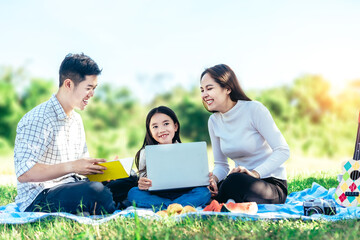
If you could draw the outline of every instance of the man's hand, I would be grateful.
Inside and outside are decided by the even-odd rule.
[[[210,173],[209,174],[209,184],[208,189],[210,190],[211,196],[216,196],[218,193],[218,186],[217,188],[218,179],[215,175],[214,176],[212,172]]]
[[[140,177],[139,181],[138,182],[138,188],[141,190],[148,190],[152,185],[152,181],[149,179],[144,177]]]
[[[104,159],[88,158],[83,158],[85,159],[80,159],[73,161],[51,165],[47,164],[37,163],[30,169],[22,175],[18,177],[18,182],[42,182],[55,179],[63,176],[70,173],[77,173],[83,175],[100,173],[104,173],[101,171],[107,168],[97,164],[107,161]]]
[[[107,168],[98,164],[105,162],[107,161],[105,159],[91,158],[83,158],[85,159],[80,159],[73,161],[70,165],[71,169],[70,173],[71,172],[77,173],[82,175],[97,174],[103,174],[103,170],[106,170]]]
[[[250,171],[247,168],[240,166],[233,168],[231,172],[230,173],[230,174],[235,173],[244,173],[251,176],[255,178],[260,178],[260,174],[258,172],[254,170]]]

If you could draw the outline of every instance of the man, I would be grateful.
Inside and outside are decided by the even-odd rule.
[[[83,213],[96,214],[111,213],[116,209],[110,190],[101,183],[97,182],[90,182],[78,175],[101,173],[107,168],[96,164],[107,161],[104,159],[90,158],[86,145],[84,128],[80,115],[73,109],[84,109],[88,104],[89,99],[94,96],[94,91],[97,86],[97,78],[101,71],[96,63],[89,57],[83,54],[68,54],[61,64],[59,72],[59,90],[50,99],[34,108],[23,117],[18,124],[14,152],[15,171],[18,179],[17,186],[18,195],[15,200],[21,211],[33,211]]]

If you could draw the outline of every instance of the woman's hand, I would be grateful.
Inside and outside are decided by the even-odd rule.
[[[150,186],[151,187],[152,185],[152,181],[149,179],[144,177],[140,177],[139,181],[138,182],[138,188],[141,190],[148,190]]]
[[[217,195],[218,193],[218,189],[217,185],[218,179],[212,172],[210,173],[209,174],[209,184],[208,188],[210,191],[212,197]]]
[[[258,179],[260,178],[260,174],[257,171],[253,170],[250,171],[246,168],[241,166],[237,166],[239,167],[236,167],[231,170],[230,174],[235,173],[244,173]]]

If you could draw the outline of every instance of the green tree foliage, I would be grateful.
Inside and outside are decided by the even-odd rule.
[[[315,156],[326,156],[330,157],[343,156],[352,156],[357,129],[360,100],[360,80],[351,82],[346,88],[336,94],[330,93],[330,84],[320,76],[306,75],[297,78],[291,85],[259,90],[246,91],[252,99],[262,102],[270,111],[277,125],[285,137],[293,152]],[[178,117],[181,124],[181,134],[183,142],[198,141],[206,141],[210,143],[207,126],[208,119],[211,114],[203,107],[198,86],[188,89],[177,86],[164,93],[158,95],[148,104],[141,103],[128,88],[120,87],[115,87],[109,84],[102,84],[95,92],[95,96],[91,99],[88,107],[80,113],[84,122],[88,146],[92,156],[108,158],[133,156],[141,146],[145,135],[145,118],[150,109],[162,105],[167,106],[174,110]],[[9,149],[13,146],[18,121],[28,111],[37,105],[49,99],[57,89],[53,81],[41,79],[25,79],[23,69],[16,70],[9,68],[0,68],[0,153]]]
[[[310,120],[314,123],[319,123],[323,115],[328,112],[331,112],[333,105],[333,101],[329,94],[330,88],[330,83],[326,81],[320,76],[306,75],[302,77],[297,79],[296,79],[292,88],[291,95],[297,106],[298,111],[299,111],[298,115],[303,116],[309,116]]]
[[[15,139],[16,132],[16,128],[14,128],[14,123],[20,119],[23,112],[19,104],[18,98],[13,86],[8,82],[0,81],[0,113],[1,111],[0,120],[0,136],[8,140],[9,142]]]
[[[144,109],[137,99],[136,100],[128,89],[123,87],[119,88],[115,88],[109,84],[104,84],[98,89],[96,89],[95,94],[86,110],[82,114],[86,130],[87,138],[91,153],[104,157],[111,157],[116,155],[125,156],[132,155],[136,148],[140,148],[142,142],[145,135],[141,130],[140,126],[145,122]]]
[[[359,110],[360,112],[360,80],[355,80],[351,82],[347,84],[347,85],[343,91],[339,92],[337,96],[335,96],[334,110],[334,114],[335,112],[337,118],[341,119],[342,121],[346,121],[350,118],[351,119],[355,119],[358,115]]]
[[[126,88],[115,88],[108,84],[104,84],[97,90],[93,99],[91,99],[92,103],[88,108],[87,113],[91,118],[95,120],[93,123],[93,127],[98,130],[109,128],[117,128],[126,125],[132,114],[136,114],[135,113],[138,103],[138,101],[132,97],[131,92]]]
[[[23,95],[21,98],[21,105],[25,112],[26,112],[30,111],[33,107],[38,105],[48,100],[55,91],[56,89],[54,85],[53,81],[35,78],[30,81],[30,83],[23,93]]]
[[[17,93],[15,89],[15,80],[18,79],[18,75],[20,72],[13,71],[11,68],[4,68],[4,67],[0,69],[0,131],[0,138],[3,143],[2,145],[6,145],[5,141],[12,145],[16,135],[16,124],[19,120],[23,114],[23,110],[20,105],[20,100]]]
[[[280,87],[274,88],[264,90],[260,92],[256,95],[254,99],[264,104],[270,111],[275,121],[281,129],[292,127],[288,124],[296,119],[296,108],[293,100],[291,94],[291,89],[288,87]]]

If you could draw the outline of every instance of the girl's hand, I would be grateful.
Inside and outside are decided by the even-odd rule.
[[[230,174],[235,173],[244,173],[251,176],[255,178],[260,178],[260,174],[258,172],[254,170],[250,171],[247,168],[240,166],[233,168],[231,172],[230,173]]]
[[[218,179],[211,171],[209,174],[209,184],[208,188],[210,191],[212,197],[217,195],[218,193],[218,189],[217,185]]]
[[[140,177],[139,181],[138,182],[138,188],[141,190],[148,190],[150,186],[151,187],[152,185],[152,181],[149,179],[144,177]]]

